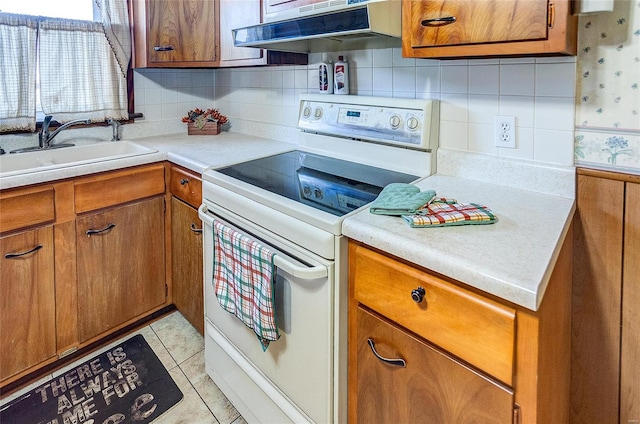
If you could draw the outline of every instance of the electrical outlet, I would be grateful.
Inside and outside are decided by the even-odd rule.
[[[497,147],[510,148],[516,148],[515,116],[495,116],[495,144]]]

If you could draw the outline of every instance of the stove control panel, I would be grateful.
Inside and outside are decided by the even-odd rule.
[[[384,98],[349,96],[334,96],[307,94],[301,96],[298,126],[301,130],[321,134],[397,145],[422,150],[430,150],[437,146],[437,140],[439,117],[439,104],[437,100],[427,100]]]

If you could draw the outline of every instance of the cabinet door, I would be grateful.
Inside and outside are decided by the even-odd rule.
[[[165,303],[164,202],[163,197],[157,197],[125,206],[111,208],[103,212],[81,217],[76,220],[77,247],[78,311],[79,339],[83,342]]]
[[[54,247],[52,226],[48,226],[0,238],[1,263],[0,284],[0,381],[5,379],[44,361],[56,355],[55,330]]]
[[[470,57],[498,55],[503,56],[523,54],[576,54],[577,20],[572,14],[570,1],[558,0],[551,2],[544,0],[440,0],[434,1],[412,0],[403,0],[403,55],[410,57]]]
[[[430,424],[480,422],[485,423],[511,423],[513,418],[513,392],[476,372],[466,366],[362,308],[358,307],[356,311],[357,315],[357,363],[357,396],[350,402],[357,402],[357,423],[415,423]],[[403,367],[388,364],[376,357],[368,340],[372,340],[379,355],[389,358],[402,358],[407,365]]]
[[[178,309],[200,333],[204,335],[203,276],[202,223],[196,210],[172,196],[172,255],[173,301]]]
[[[620,333],[623,229],[624,191],[624,182],[586,175],[578,175],[577,186],[577,212],[574,231],[572,314],[571,406],[573,423],[616,423],[619,416]]]
[[[217,1],[211,0],[147,0],[145,3],[147,23],[147,53],[149,66],[179,66],[183,67],[212,66],[217,65],[218,53]]]
[[[220,66],[240,66],[244,64],[258,65],[266,63],[264,50],[256,48],[235,47],[234,44],[232,30],[238,28],[257,24],[261,23],[261,5],[260,0],[245,1],[229,0],[220,0]]]
[[[638,385],[640,378],[640,313],[638,309],[640,302],[640,184],[626,182],[624,253],[622,330],[621,375],[620,400],[620,423],[629,423],[640,422],[640,389]]]
[[[411,29],[410,34],[412,47],[476,44],[494,42],[534,40],[546,38],[547,32],[547,0],[502,0],[498,1],[456,0],[441,0],[439,1],[410,1],[405,3],[411,8]]]

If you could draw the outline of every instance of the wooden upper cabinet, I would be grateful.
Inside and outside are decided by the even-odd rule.
[[[235,29],[259,24],[263,22],[262,17],[263,1],[259,0],[219,0],[220,52],[219,67],[234,67],[268,65],[284,65],[288,64],[301,65],[308,65],[308,55],[304,53],[281,52],[257,48],[235,47],[232,30]]]
[[[134,37],[134,67],[197,67],[216,66],[218,62],[219,41],[218,36],[218,1],[210,0],[134,0],[131,5],[133,19]]]
[[[403,55],[407,57],[464,57],[551,54],[576,54],[577,26],[577,18],[571,14],[571,3],[567,1],[527,0],[441,0],[437,1],[403,0]]]

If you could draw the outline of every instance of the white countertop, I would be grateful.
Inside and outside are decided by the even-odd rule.
[[[189,136],[185,133],[139,138],[130,141],[158,150],[157,152],[141,155],[59,168],[38,172],[28,173],[0,178],[0,189],[5,189],[81,176],[101,172],[168,160],[198,173],[202,173],[207,168],[213,166],[219,166],[245,159],[255,158],[275,154],[294,149],[294,144],[230,132],[223,132],[216,136]],[[106,140],[100,143],[111,143]]]
[[[438,150],[438,169],[450,175],[437,174],[417,183],[421,189],[434,189],[438,196],[455,198],[459,201],[485,204],[498,216],[496,224],[430,228],[411,228],[399,217],[372,215],[367,208],[347,218],[343,225],[343,233],[349,237],[529,309],[537,311],[574,212],[572,169],[557,169],[494,159]],[[9,177],[0,179],[0,190],[167,160],[199,173],[212,166],[219,166],[296,149],[295,144],[236,133],[224,132],[216,136],[189,136],[183,133],[132,139],[133,142],[153,148],[158,151],[144,155]],[[484,174],[502,185],[480,181]],[[536,184],[535,191],[527,190],[526,184]]]
[[[399,217],[373,215],[366,209],[346,219],[343,224],[343,233],[351,238],[524,307],[535,311],[539,306],[574,212],[574,199],[502,186],[457,177],[436,174],[421,181],[416,185],[422,189],[433,189],[439,197],[453,198],[462,203],[480,203],[490,208],[498,218],[497,223],[485,225],[470,225],[428,228],[412,228]]]

